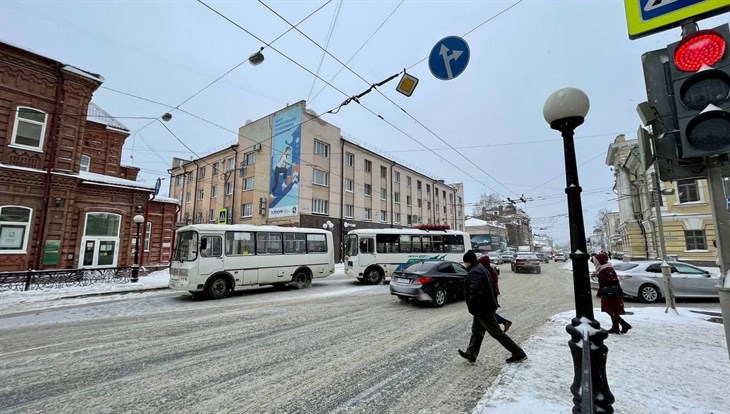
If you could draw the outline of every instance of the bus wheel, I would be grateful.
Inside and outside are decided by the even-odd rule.
[[[223,276],[218,276],[211,281],[206,288],[206,292],[208,296],[212,299],[218,299],[223,298],[226,294],[228,290],[228,283]]]
[[[371,284],[372,285],[377,284],[382,280],[383,276],[381,271],[377,268],[373,267],[366,273],[365,280],[367,284]]]
[[[304,271],[298,271],[300,272],[296,273],[293,279],[293,283],[292,284],[298,289],[303,289],[307,286],[308,276]]]

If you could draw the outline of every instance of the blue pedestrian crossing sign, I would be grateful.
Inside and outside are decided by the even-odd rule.
[[[692,20],[699,20],[730,11],[730,0],[624,0],[629,35],[629,39],[635,39],[673,28],[681,25],[683,21]]]
[[[469,62],[470,57],[470,53],[468,45],[465,40],[457,36],[449,36],[440,40],[433,48],[429,56],[429,67],[432,74],[437,78],[443,80],[450,80],[460,75],[465,69]]]

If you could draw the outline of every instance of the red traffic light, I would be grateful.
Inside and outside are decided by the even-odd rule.
[[[677,47],[674,56],[674,62],[676,67],[680,70],[686,72],[696,72],[704,65],[711,66],[722,59],[725,52],[726,42],[724,38],[717,32],[713,30],[704,30],[696,32],[684,39]]]

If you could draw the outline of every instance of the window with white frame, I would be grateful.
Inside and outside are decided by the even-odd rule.
[[[245,164],[245,161],[242,161],[239,170],[239,177],[242,178],[248,175],[248,168]]]
[[[182,175],[178,175],[175,177],[176,185],[177,186],[182,186],[183,181],[184,177],[184,175],[180,174]]]
[[[406,179],[406,183],[407,187],[411,187],[412,181],[411,177],[409,176],[407,176]]]
[[[372,220],[371,208],[365,208],[364,211],[364,220],[368,221]]]
[[[387,178],[387,167],[383,166],[381,166],[380,169],[380,174],[381,178]]]
[[[213,198],[217,197],[217,185],[216,187],[215,185],[211,187],[211,198]]]
[[[387,222],[387,211],[383,210],[381,210],[380,215],[380,221],[383,222]]]
[[[329,173],[321,170],[314,169],[313,172],[313,183],[319,185],[324,186],[328,186],[329,184]]]
[[[241,209],[242,213],[242,217],[247,218],[253,217],[252,216],[252,207],[253,203],[244,203],[246,204],[242,204],[242,208]]]
[[[354,180],[348,179],[346,177],[345,182],[345,191],[349,192],[353,192],[354,190]]]
[[[430,184],[426,184],[426,192],[429,193],[430,193],[431,188]]]
[[[225,185],[225,193],[226,195],[230,195],[233,194],[234,188],[234,186],[232,182],[226,182]]]
[[[26,253],[32,214],[32,209],[27,207],[6,205],[7,206],[0,206],[0,254],[5,253]]]
[[[198,171],[198,180],[201,180],[205,178],[206,168],[207,167],[201,167]]]
[[[406,197],[406,204],[409,206],[413,205],[412,204],[412,196],[408,195]]]
[[[366,183],[366,184],[362,185],[364,186],[364,195],[367,196],[371,196],[372,194],[372,192],[371,185]]]
[[[217,162],[213,162],[212,165],[212,175],[214,176],[218,174],[219,172],[219,163]]]
[[[199,191],[198,189],[198,198],[196,199],[200,200],[203,200],[204,198],[204,189],[200,189]]]
[[[43,147],[47,117],[47,113],[28,107],[18,107],[16,113],[11,142],[11,146],[16,146],[28,149],[41,151]]]
[[[387,200],[387,189],[385,188],[381,188],[380,197],[381,200]]]
[[[328,202],[327,200],[317,199],[313,199],[312,208],[312,212],[315,214],[328,214]]]
[[[422,199],[418,198],[420,199],[417,199],[417,207],[421,208],[422,206]]]
[[[216,221],[216,217],[215,210],[213,209],[209,209],[209,222],[214,222]]]
[[[234,169],[235,167],[235,160],[233,157],[226,159],[226,171],[229,171]]]
[[[394,192],[394,202],[398,204],[400,203],[400,193],[398,192]]]
[[[348,204],[347,203],[344,207],[344,217],[349,218],[354,218],[354,205]]]
[[[79,171],[82,172],[86,172],[90,171],[90,167],[91,161],[90,157],[86,155],[81,155],[80,160],[80,166]]]
[[[347,152],[345,158],[346,166],[350,166],[350,167],[354,166],[355,160],[355,155],[351,153]]]
[[[329,145],[321,141],[315,139],[314,142],[314,154],[317,155],[325,157],[329,157]]]
[[[394,171],[393,173],[394,179],[392,180],[396,183],[400,183],[400,172]]]
[[[151,239],[152,228],[152,224],[149,220],[146,224],[145,234],[144,245],[144,249],[145,253],[150,251]]]
[[[254,189],[254,177],[247,177],[249,178],[245,178],[243,184],[243,191],[252,190]]]
[[[252,151],[247,153],[244,156],[244,162],[246,166],[255,164],[256,160],[256,152]]]
[[[417,190],[421,190],[422,188],[422,182],[419,180],[417,180]]]
[[[365,161],[364,159],[364,168],[365,172],[369,173],[372,172],[372,163],[371,161],[366,159]]]
[[[681,203],[686,203],[700,201],[699,191],[698,184],[697,180],[691,179],[687,180],[677,180],[676,182],[679,201]]]
[[[399,224],[400,223],[401,213],[394,213],[394,222],[395,224]]]

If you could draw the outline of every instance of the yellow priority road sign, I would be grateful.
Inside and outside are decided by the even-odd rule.
[[[682,22],[690,18],[699,20],[730,11],[730,0],[624,0],[629,36],[633,40],[675,27],[680,26]]]

